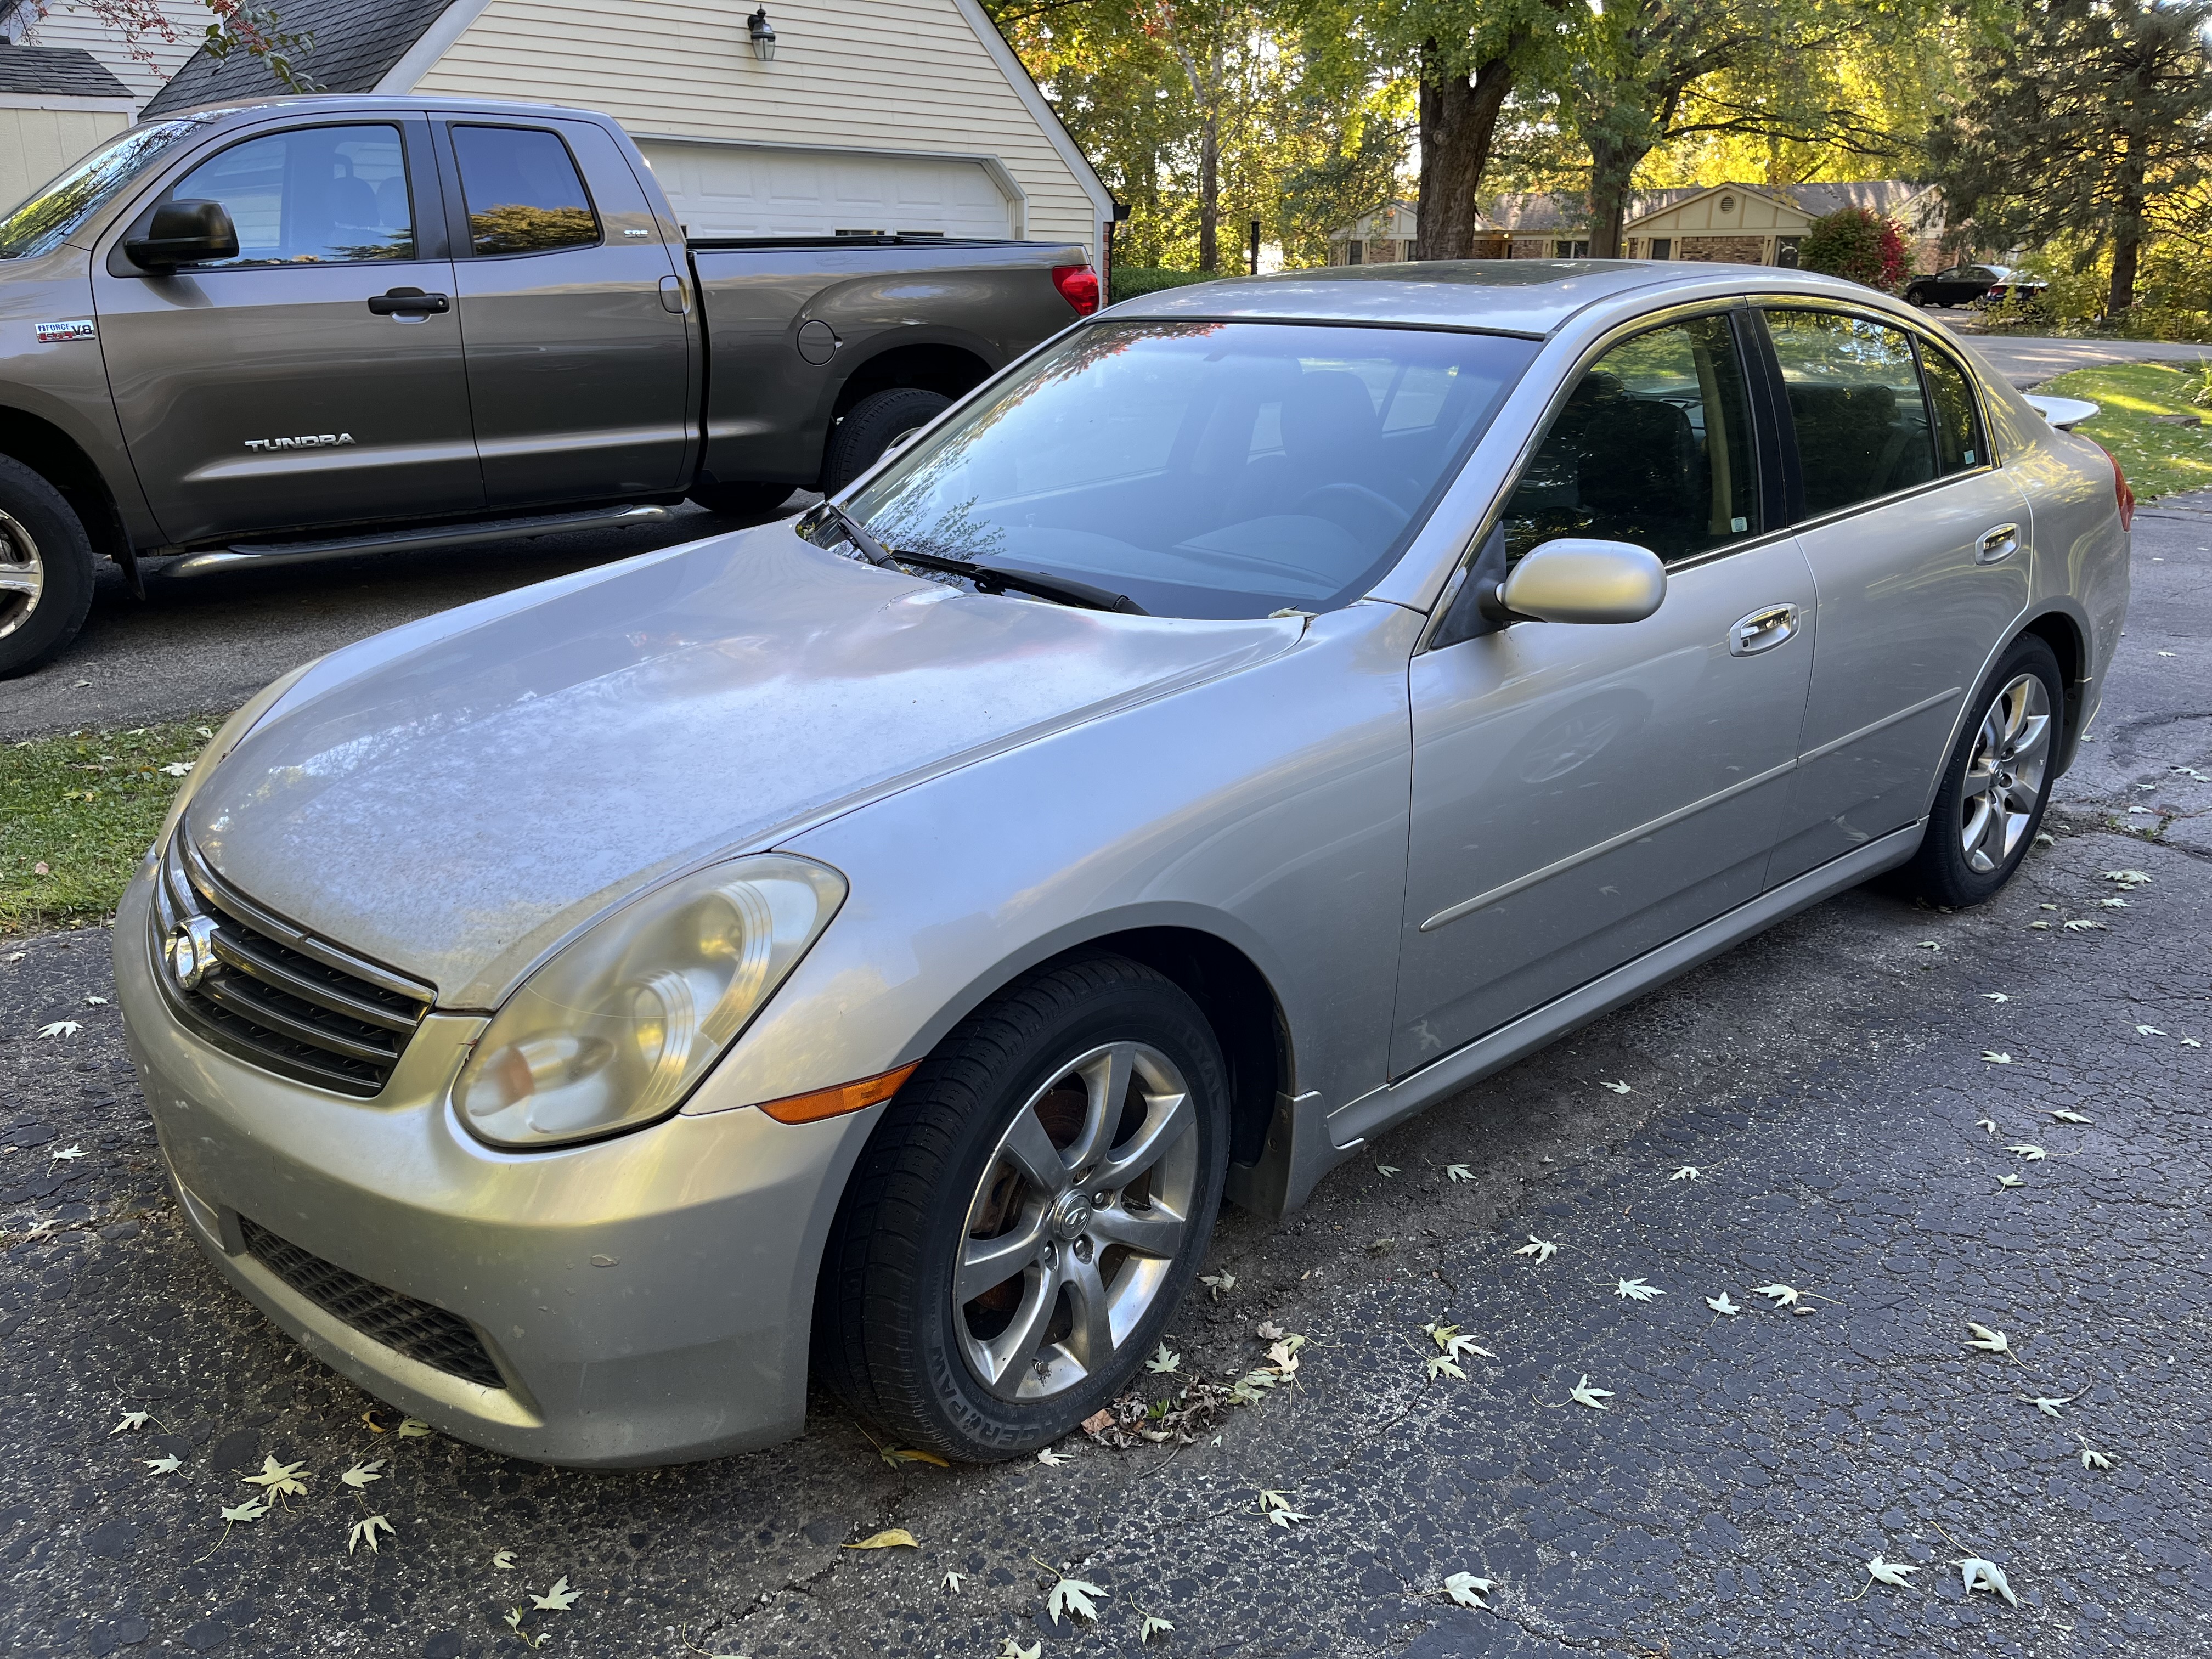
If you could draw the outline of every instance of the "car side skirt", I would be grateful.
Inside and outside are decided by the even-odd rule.
[[[1303,1206],[1321,1178],[1365,1144],[1428,1106],[1517,1061],[1568,1032],[1601,1017],[1787,917],[1909,860],[1921,842],[1928,821],[1924,818],[1814,869],[1381,1088],[1328,1111],[1318,1093],[1281,1098],[1260,1162],[1231,1168],[1229,1195],[1242,1206],[1278,1218]]]

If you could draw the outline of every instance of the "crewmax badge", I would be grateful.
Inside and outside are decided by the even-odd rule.
[[[34,323],[35,337],[42,343],[61,343],[76,340],[90,340],[97,337],[94,320],[88,319]]]

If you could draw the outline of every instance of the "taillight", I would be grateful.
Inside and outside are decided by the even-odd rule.
[[[2113,467],[2116,501],[2124,532],[2131,531],[2136,499],[2118,459],[2100,443],[2099,447]]]
[[[1099,283],[1096,271],[1087,264],[1059,266],[1052,269],[1051,276],[1055,288],[1079,316],[1089,315],[1098,309],[1100,300]]]

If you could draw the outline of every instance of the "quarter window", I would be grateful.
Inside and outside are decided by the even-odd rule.
[[[1815,517],[1927,482],[1936,476],[1933,434],[1910,337],[1905,331],[1860,317],[1827,312],[1774,310],[1765,313],[1796,432],[1808,517]]]
[[[1940,471],[1945,474],[1970,470],[1990,464],[1985,440],[1979,428],[1975,399],[1965,372],[1947,353],[1923,342],[1920,346],[1921,360],[1933,412]]]
[[[226,209],[237,231],[240,252],[235,260],[208,263],[244,266],[413,259],[416,254],[408,179],[399,129],[389,125],[307,127],[256,137],[224,150],[185,175],[168,193],[171,199],[216,201]]]
[[[1556,537],[1586,537],[1632,542],[1674,563],[1759,530],[1756,472],[1741,361],[1728,317],[1715,315],[1669,325],[1613,347],[1586,372],[1551,426],[1505,508],[1504,521],[1509,561]]]
[[[595,245],[600,239],[599,227],[580,174],[565,143],[553,131],[514,127],[457,125],[451,129],[462,182],[472,247],[478,255],[530,253]]]

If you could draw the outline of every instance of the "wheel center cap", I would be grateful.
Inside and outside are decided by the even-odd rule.
[[[1051,1227],[1055,1236],[1063,1240],[1073,1241],[1087,1231],[1092,1223],[1093,1212],[1091,1204],[1083,1194],[1072,1191],[1062,1195],[1054,1206],[1050,1219]]]

